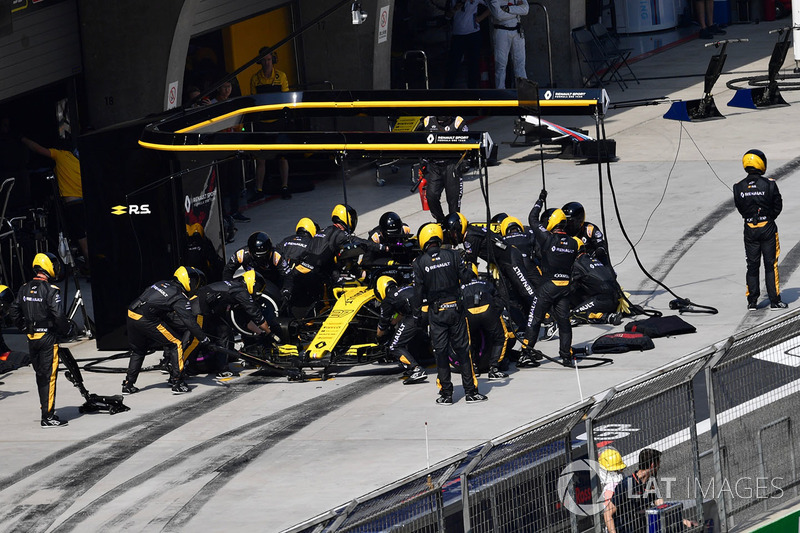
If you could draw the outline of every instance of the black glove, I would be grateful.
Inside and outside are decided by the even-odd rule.
[[[281,297],[283,305],[287,305],[291,300],[292,296],[292,292],[288,289],[283,289],[281,292]]]
[[[543,202],[545,201],[547,197],[547,193],[546,189],[542,189],[539,195],[538,199]]]
[[[212,342],[210,338],[208,337],[203,338],[205,339],[200,339],[199,342],[199,348],[204,349],[206,349],[212,346]]]

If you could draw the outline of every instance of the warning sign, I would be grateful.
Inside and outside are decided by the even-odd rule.
[[[381,8],[379,18],[378,37],[377,42],[380,43],[386,42],[388,39],[389,11],[389,6],[385,6]]]
[[[168,84],[168,92],[167,109],[172,109],[177,107],[177,101],[179,81],[175,81]]]

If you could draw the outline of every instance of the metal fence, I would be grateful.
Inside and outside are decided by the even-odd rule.
[[[800,310],[775,319],[657,369],[585,401],[563,409],[430,468],[289,529],[284,533],[373,532],[452,532],[497,533],[526,532],[601,532],[605,530],[603,483],[595,469],[599,455],[610,444],[621,453],[629,474],[637,469],[640,451],[647,448],[661,451],[660,467],[648,485],[665,503],[634,518],[645,520],[688,520],[688,529],[678,523],[679,530],[737,532],[798,499],[800,444],[795,438],[800,420]],[[614,517],[624,520],[629,509],[620,507]]]

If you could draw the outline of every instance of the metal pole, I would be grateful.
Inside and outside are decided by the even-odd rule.
[[[690,431],[690,440],[692,448],[694,476],[694,486],[697,511],[698,523],[702,525],[706,522],[703,512],[703,492],[698,490],[698,484],[701,484],[700,456],[697,432],[697,424],[694,393],[693,382],[689,381],[687,387],[687,398],[691,414]]]
[[[608,233],[606,232],[605,213],[604,207],[603,188],[602,158],[601,151],[601,147],[604,147],[604,134],[602,137],[600,127],[602,121],[599,109],[596,109],[595,114],[597,143],[597,161],[598,173],[599,195],[601,218],[601,224],[602,230],[608,240]]]
[[[545,18],[546,32],[548,55],[549,79],[550,84],[549,87],[554,87],[553,75],[552,56],[551,40],[550,35],[550,30],[549,15],[546,7],[542,4],[538,2],[531,2],[530,5],[535,5],[541,8],[544,12]]]
[[[722,358],[729,348],[732,342],[728,341],[712,359],[708,363],[705,369],[706,388],[708,397],[709,416],[714,468],[714,490],[720,490],[723,485],[723,474],[722,457],[718,433],[717,412],[715,404],[713,382],[712,370],[715,364]],[[728,532],[728,525],[726,509],[726,498],[724,492],[720,498],[718,508],[720,519],[721,531]]]
[[[800,73],[800,45],[797,43],[800,43],[800,2],[796,1],[792,3],[793,45],[795,64],[794,73]]]
[[[339,156],[340,158],[340,162],[342,170],[343,201],[346,206],[347,204],[347,198],[346,177],[347,171],[346,152],[340,152]]]

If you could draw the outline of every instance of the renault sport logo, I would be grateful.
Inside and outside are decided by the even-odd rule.
[[[138,215],[151,214],[149,204],[142,204],[140,205],[130,205],[126,206],[122,205],[113,206],[111,209],[111,213],[114,215],[125,215],[123,214]]]

